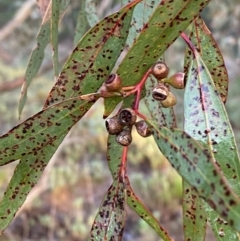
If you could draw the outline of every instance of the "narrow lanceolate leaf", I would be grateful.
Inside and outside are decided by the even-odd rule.
[[[50,40],[50,28],[51,30],[50,23],[50,18],[51,14],[48,13],[51,11],[51,7],[48,7],[48,11],[46,11],[42,24],[36,39],[37,41],[37,45],[32,51],[29,60],[25,75],[25,77],[21,92],[21,93],[18,110],[19,112],[19,117],[21,114],[27,99],[27,90],[33,79],[37,74],[42,63],[44,56],[44,51],[46,47]],[[70,0],[63,0],[62,2],[61,0],[60,10],[60,14],[63,14],[68,5],[69,1]]]
[[[227,97],[228,77],[226,68],[220,51],[213,37],[202,19],[199,17],[193,21],[190,36],[191,41],[194,45],[204,61],[211,74],[211,77],[215,85],[217,91],[221,97],[222,101],[225,102]],[[184,200],[183,205],[184,229],[185,239],[195,240],[196,237],[199,240],[204,240],[205,229],[205,225],[208,215],[208,220],[215,233],[215,236],[227,240],[236,240],[227,235],[219,237],[218,230],[226,229],[226,228],[230,229],[228,233],[233,233],[230,227],[226,227],[226,223],[220,222],[215,222],[215,220],[221,219],[215,211],[206,213],[203,207],[207,207],[207,205],[188,184],[184,181],[183,200]],[[192,59],[192,54],[189,48],[187,48],[185,58],[185,72],[190,74],[189,69]],[[188,106],[185,110],[185,119],[188,123],[195,120],[195,115],[188,116],[191,110]],[[193,92],[189,89],[190,85],[187,85],[185,100],[189,101]],[[198,140],[199,138],[197,133],[191,133],[188,125],[185,125],[185,130],[194,138]],[[205,122],[201,125],[203,129],[207,129],[210,123]],[[200,100],[200,92],[195,92],[195,98],[197,95]],[[199,89],[200,83],[194,86]],[[203,112],[200,107],[199,112]],[[208,143],[207,137],[205,143]],[[210,87],[215,90],[214,86]],[[215,95],[211,98],[216,98]],[[210,208],[206,209],[210,211]]]
[[[96,10],[96,3],[92,0],[85,0],[85,10],[87,19],[90,26],[91,27],[92,27],[99,22],[99,20]]]
[[[239,231],[240,229],[240,199],[235,195],[227,184],[214,160],[208,150],[206,150],[193,139],[188,134],[181,130],[175,129],[168,129],[165,127],[160,127],[155,123],[148,121],[153,127],[153,133],[157,144],[159,148],[172,165],[187,182],[197,190],[199,195],[205,199],[209,204],[212,207],[232,226]]]
[[[1,147],[0,156],[0,165],[6,164],[15,160],[20,159],[20,162],[16,168],[14,173],[3,198],[0,204],[0,231],[3,231],[10,222],[19,208],[23,203],[27,195],[37,182],[39,179],[46,165],[70,129],[88,110],[92,104],[86,101],[75,99],[71,99],[52,106],[36,114],[14,128],[4,135],[0,137],[0,143]]]
[[[129,33],[126,44],[127,44],[127,47],[130,48],[141,32],[145,25],[148,21],[152,14],[155,10],[156,7],[160,4],[161,0],[151,1],[153,0],[143,0],[142,2],[138,4],[134,10],[132,19],[131,23],[131,27],[129,29]]]
[[[145,221],[154,229],[159,236],[163,238],[163,240],[169,241],[172,240],[164,229],[159,223],[155,217],[149,212],[142,202],[137,198],[132,189],[129,181],[128,177],[125,177],[125,181],[127,196],[127,202],[129,206],[133,210]],[[108,140],[107,157],[109,168],[113,177],[114,180],[116,180],[120,174],[120,169],[122,165],[121,158],[122,160],[123,147],[118,144],[115,140],[115,136],[111,135],[109,135]]]
[[[75,99],[64,101],[39,112],[18,125],[2,136],[0,138],[0,143],[1,147],[0,154],[0,165],[4,165],[13,161],[20,159],[25,156],[39,150],[43,150],[47,145],[51,144],[53,140],[57,139],[63,133],[67,134],[70,129],[88,110],[93,104],[86,101]]]
[[[97,91],[111,71],[124,47],[134,7],[140,0],[136,0],[131,3],[119,11],[105,18],[86,33],[69,58],[64,67],[55,85],[51,91],[47,100],[46,99],[45,107],[68,98],[70,98]]]
[[[78,14],[76,26],[75,31],[74,42],[74,46],[78,45],[77,44],[85,33],[87,29],[88,25],[89,26],[87,21],[85,9],[85,2],[81,0],[80,7],[81,5],[80,10]]]
[[[235,139],[221,98],[223,95],[216,90],[213,79],[203,59],[197,54],[196,58],[191,61],[189,66],[187,83],[185,95],[185,108],[184,112],[185,116],[185,131],[195,139],[201,141],[204,147],[208,148],[211,152],[211,154],[224,175],[228,183],[235,192],[239,195],[240,164]],[[215,222],[216,218],[221,218],[217,214],[211,211],[208,216],[210,223],[214,224],[213,229],[218,237],[220,231],[225,230],[227,234],[232,232],[232,228],[225,223],[221,222]],[[230,240],[230,236],[224,235],[220,240]]]
[[[124,178],[120,175],[113,183],[107,192],[100,207],[93,223],[92,228],[90,232],[88,240],[91,241],[95,241],[104,240],[109,241],[118,240],[122,240],[123,233],[125,220],[126,216],[125,206],[126,196]]]
[[[115,135],[110,135],[108,136],[107,147],[107,158],[109,169],[112,175],[113,179],[113,180],[117,179],[120,174],[120,170],[122,163],[121,164],[123,150],[123,146],[122,146],[116,142]]]
[[[197,191],[194,187],[189,184],[188,184],[186,180],[183,180],[183,206],[182,204],[183,210],[183,224],[184,230],[183,228],[185,240],[192,241],[204,241],[205,239],[207,223],[207,216],[205,210],[205,204],[204,200],[200,197]]]
[[[53,51],[53,62],[54,72],[55,78],[57,78],[59,70],[58,55],[58,25],[59,19],[60,1],[58,0],[56,0],[52,2],[52,7],[51,24],[51,40]]]
[[[192,30],[190,34],[190,39],[195,46],[200,55],[208,69],[211,75],[213,81],[215,85],[216,89],[224,103],[226,102],[228,90],[228,75],[226,67],[224,61],[223,57],[215,40],[213,36],[208,28],[203,21],[200,16],[196,18],[192,24]],[[188,49],[187,53],[185,57],[185,64],[186,72],[191,61],[192,57],[191,51]]]
[[[161,226],[157,220],[151,213],[137,197],[134,193],[132,189],[128,178],[126,178],[127,198],[128,205],[146,222],[151,226],[164,241],[173,241],[173,240],[168,234],[166,230],[162,227]]]
[[[2,233],[12,220],[18,210],[22,205],[26,199],[27,195],[36,184],[41,176],[44,169],[55,151],[62,141],[66,134],[61,132],[57,139],[52,140],[50,144],[45,146],[44,151],[41,149],[27,155],[22,158],[16,168],[5,193],[3,198],[0,203],[0,233]]]
[[[148,21],[141,31],[141,32],[132,47],[124,58],[116,72],[119,74],[123,81],[123,86],[130,86],[136,84],[150,67],[151,65],[155,63],[158,59],[175,40],[183,30],[187,28],[190,23],[202,10],[206,6],[210,0],[198,0],[194,1],[190,0],[181,0],[177,1],[167,0],[161,2],[152,14]],[[104,113],[107,117],[121,100],[121,98],[110,98],[105,100],[105,104],[108,108],[108,112]]]
[[[146,83],[146,95],[144,99],[144,101],[148,109],[153,120],[157,122],[159,125],[169,127],[167,128],[172,128],[176,127],[176,121],[173,108],[162,108],[160,103],[152,98],[152,92],[153,90],[158,84],[157,80],[153,77],[151,77],[153,76],[149,77]]]

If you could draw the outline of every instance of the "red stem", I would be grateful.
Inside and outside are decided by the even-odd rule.
[[[187,35],[183,32],[182,31],[181,36],[187,44],[191,50],[195,58],[196,58],[197,52],[196,48]]]
[[[121,176],[124,178],[126,174],[127,160],[128,145],[127,147],[126,145],[123,149],[122,157],[121,162],[121,168],[120,173],[121,171]]]

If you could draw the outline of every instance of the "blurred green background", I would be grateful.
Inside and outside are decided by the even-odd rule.
[[[37,186],[33,189],[24,205],[17,213],[16,217],[0,240],[29,241],[59,240],[63,241],[86,240],[99,205],[104,195],[111,183],[111,175],[107,168],[106,154],[106,140],[107,136],[102,118],[103,110],[100,100],[71,131],[57,151],[50,162]],[[54,77],[52,67],[52,50],[50,45],[46,48],[44,61],[38,75],[35,79],[28,92],[28,99],[20,121],[17,111],[23,77],[31,51],[36,45],[35,38],[41,23],[41,15],[35,0],[19,0],[13,1],[1,0],[0,5],[1,12],[0,21],[0,134],[4,134],[15,125],[32,115],[40,111],[46,98],[54,83]],[[128,158],[128,174],[133,188],[138,196],[166,229],[176,241],[182,241],[181,200],[181,178],[160,154],[154,142],[151,138],[144,139],[133,133],[134,139]],[[229,94],[226,108],[235,134],[238,147],[240,147],[240,113],[239,109],[240,97],[240,27],[240,5],[239,0],[226,1],[222,0],[213,0],[205,10],[202,15],[217,41],[224,56],[229,75]],[[74,47],[73,42],[78,13],[82,6],[81,1],[72,0],[59,27],[59,58],[62,66]],[[127,209],[128,214],[123,240],[154,241],[159,239],[152,229],[131,210]],[[166,61],[172,71],[182,71],[185,44],[179,38],[166,53]],[[97,14],[101,18],[115,11],[121,7],[121,0],[103,0],[97,2]],[[0,196],[2,196],[16,164],[16,162],[0,168]],[[183,105],[182,98],[185,91],[176,91],[178,103],[175,109],[179,128],[183,127]],[[208,240],[214,240],[209,230]],[[47,0],[40,0],[38,2],[47,3]]]

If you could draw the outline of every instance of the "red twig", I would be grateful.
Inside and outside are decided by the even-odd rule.
[[[127,160],[128,145],[127,147],[126,145],[123,149],[122,157],[121,162],[121,168],[120,172],[122,177],[124,178],[126,174]]]
[[[186,34],[182,32],[181,35],[181,36],[187,44],[191,50],[195,58],[196,58],[197,53],[197,49],[196,48],[189,38]]]

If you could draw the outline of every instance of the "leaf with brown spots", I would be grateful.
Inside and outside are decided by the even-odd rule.
[[[125,44],[132,15],[133,10],[136,4],[142,0],[136,0],[131,3],[117,12],[111,15],[106,17],[87,32],[72,53],[63,68],[54,87],[52,89],[45,103],[45,108],[53,104],[67,99],[86,94],[96,92],[110,73],[123,49]],[[116,29],[118,29],[119,34],[116,35]]]
[[[211,75],[217,91],[220,95],[223,102],[225,103],[227,98],[228,90],[228,75],[227,71],[222,54],[221,53],[216,42],[207,26],[201,18],[200,16],[193,21],[192,26],[192,30],[189,37],[191,41],[195,46],[200,55],[208,69]],[[191,50],[187,48],[185,56],[185,67],[186,73],[192,58]]]
[[[104,198],[96,216],[91,229],[88,240],[91,241],[105,240],[108,241],[121,240],[122,238],[124,227],[126,215],[125,206],[126,200],[126,196],[124,178],[120,175],[113,183],[107,192]]]
[[[221,216],[229,222],[229,224],[239,231],[240,229],[240,200],[234,193],[228,184],[227,184],[210,152],[206,150],[186,133],[184,131],[177,129],[168,129],[165,127],[160,127],[155,123],[149,120],[149,124],[153,126],[153,134],[158,147],[177,171],[198,193],[202,197],[207,201],[209,205],[215,209]]]
[[[126,7],[114,14],[106,18],[86,34],[69,59],[59,77],[57,82],[50,95],[43,110],[31,117],[2,136],[0,138],[1,151],[0,152],[0,165],[4,165],[10,162],[21,159],[11,180],[4,197],[0,204],[0,231],[4,230],[11,220],[16,212],[23,203],[27,195],[31,189],[36,183],[48,162],[65,136],[74,124],[78,122],[82,117],[90,108],[94,104],[95,100],[89,102],[78,98],[79,95],[88,93],[98,88],[98,84],[109,74],[127,38],[127,30],[129,26],[133,9],[138,1],[135,1]],[[114,36],[114,28],[117,27],[121,30],[121,36]],[[9,212],[9,204],[11,204],[11,212]],[[78,70],[77,71],[78,66],[83,66]],[[84,54],[86,50],[89,54]],[[69,98],[72,96],[76,98]]]
[[[92,104],[86,101],[80,100],[76,98],[65,101],[52,106],[38,113],[12,129],[6,134],[0,137],[0,143],[2,148],[0,154],[0,166],[16,160],[20,159],[20,163],[17,166],[3,198],[0,203],[0,231],[3,231],[11,221],[18,209],[22,205],[31,189],[32,189],[39,179],[45,167],[56,150],[68,132],[74,124],[78,122],[81,117],[88,111]],[[7,212],[11,206],[11,212]]]
[[[221,99],[222,95],[217,90],[217,86],[214,85],[214,81],[203,59],[197,54],[195,59],[190,62],[188,68],[188,75],[186,88],[184,106],[185,124],[184,130],[195,139],[201,142],[203,146],[209,149],[213,158],[215,159],[216,163],[224,175],[228,183],[235,192],[239,195],[240,185],[240,165],[238,152],[233,132],[224,106]],[[213,227],[216,237],[222,228],[226,231],[229,229],[229,235],[232,231],[232,228],[223,223],[216,223],[217,214],[210,210],[208,216],[209,222],[215,225]],[[225,235],[225,240],[235,240]]]
[[[127,176],[125,178],[126,191],[127,195],[127,202],[129,207],[133,210],[146,222],[150,225],[163,240],[170,241],[172,240],[169,236],[165,229],[161,226],[157,220],[147,209],[141,201],[137,198],[132,189],[129,180]],[[109,169],[110,169],[113,179],[116,180],[120,174],[120,169],[122,164],[121,160],[122,160],[123,147],[118,144],[115,140],[115,136],[111,135],[109,135],[108,140],[107,157]]]
[[[57,139],[63,134],[66,135],[73,125],[78,122],[81,118],[89,109],[93,104],[86,101],[75,98],[76,99],[72,99],[64,101],[39,112],[22,123],[16,126],[7,133],[0,137],[1,150],[0,151],[0,165],[4,165],[11,162],[22,158],[36,152],[36,151],[43,150],[46,146],[51,145],[52,142]]]
[[[149,224],[164,241],[173,241],[173,240],[169,235],[165,229],[160,225],[158,221],[139,199],[137,197],[133,191],[132,189],[128,178],[126,178],[127,199],[128,206],[138,214],[145,222]]]
[[[137,84],[144,74],[150,67],[153,64],[157,61],[159,57],[163,55],[167,48],[171,45],[184,29],[186,29],[193,20],[203,9],[209,2],[211,0],[198,0],[194,1],[190,0],[179,0],[175,1],[169,0],[161,1],[161,2],[152,14],[149,20],[142,29],[140,34],[129,51],[122,61],[116,72],[123,79],[123,86],[129,86]],[[114,109],[121,100],[121,98],[109,98],[105,100],[105,108],[106,106],[105,116],[108,116]]]
[[[183,205],[182,203],[183,211],[183,224],[184,230],[183,228],[185,240],[194,241],[204,241],[205,239],[207,223],[207,215],[205,211],[205,205],[207,205],[203,199],[199,197],[198,193],[194,187],[187,183],[187,181],[183,180]]]

